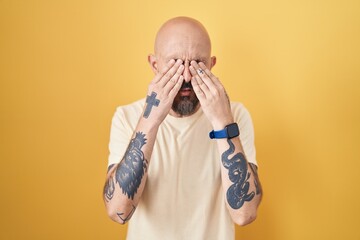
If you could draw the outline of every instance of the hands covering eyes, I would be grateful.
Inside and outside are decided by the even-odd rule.
[[[191,82],[196,95],[199,100],[204,113],[212,124],[215,130],[219,130],[224,128],[227,125],[233,122],[233,118],[230,105],[229,99],[223,86],[219,80],[206,66],[203,62],[191,61],[191,66],[189,67],[192,77]]]
[[[191,83],[194,91],[199,101],[204,113],[212,124],[215,130],[218,129],[222,129],[227,125],[233,122],[229,99],[223,86],[219,80],[206,66],[203,62],[197,62],[193,60],[190,63],[189,69],[192,76],[191,79]],[[164,120],[170,110],[175,97],[179,91],[184,81],[183,73],[185,68],[181,59],[173,59],[168,62],[166,66],[158,72],[152,81],[149,86],[147,99],[143,117],[154,121],[160,123]]]

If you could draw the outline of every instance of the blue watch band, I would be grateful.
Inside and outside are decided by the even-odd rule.
[[[224,129],[216,131],[212,130],[209,134],[209,137],[212,139],[219,139],[226,138],[230,139],[239,136],[239,129],[237,123],[234,123],[227,125]]]
[[[209,134],[209,137],[212,139],[216,139],[227,138],[227,130],[226,128],[221,130],[216,131],[212,130]]]

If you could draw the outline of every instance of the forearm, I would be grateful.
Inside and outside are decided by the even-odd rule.
[[[255,220],[256,216],[257,208],[261,200],[262,195],[262,191],[259,179],[257,173],[257,168],[254,164],[247,162],[239,137],[236,137],[231,139],[218,139],[217,141],[221,159],[221,169],[222,183],[224,191],[226,204],[229,210],[231,216],[234,222],[239,225],[245,225]]]
[[[225,193],[226,203],[233,220],[240,225],[244,225],[254,220],[256,216],[257,207],[261,199],[261,187],[255,171],[253,171],[246,159],[243,151],[239,137],[230,139],[217,139],[218,147],[221,157],[221,169],[222,183]],[[200,62],[199,64],[192,60],[190,70],[193,76],[191,83],[199,100],[203,110],[212,125],[214,130],[220,130],[229,124],[234,122],[231,110],[229,99],[224,88],[218,78],[213,75],[204,63]],[[257,192],[255,185],[259,188]]]
[[[142,194],[147,178],[147,172],[158,128],[158,124],[154,123],[143,117],[141,117],[124,156],[120,163],[110,166],[108,170],[103,196],[108,213],[111,219],[122,224],[126,223],[131,217],[137,206]]]
[[[108,214],[113,220],[123,224],[128,221],[135,210],[143,192],[147,177],[147,172],[158,129],[160,125],[168,114],[175,97],[179,90],[183,82],[183,78],[182,74],[184,67],[181,60],[176,61],[172,59],[163,68],[159,70],[153,80],[149,85],[148,93],[143,111],[126,152],[120,163],[112,167],[108,172],[104,190],[104,199]]]

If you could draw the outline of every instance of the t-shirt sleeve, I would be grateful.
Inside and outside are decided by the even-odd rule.
[[[250,113],[249,112],[245,107],[246,106],[241,105],[241,108],[236,111],[235,109],[235,117],[238,116],[236,120],[239,126],[240,134],[240,138],[246,158],[249,162],[254,164],[257,165],[256,157],[255,140],[254,133],[254,129]]]
[[[109,149],[108,166],[109,167],[110,165],[119,163],[123,157],[128,146],[132,133],[131,128],[130,130],[128,125],[127,127],[126,120],[125,122],[123,111],[119,108],[118,107],[112,119],[110,133]]]

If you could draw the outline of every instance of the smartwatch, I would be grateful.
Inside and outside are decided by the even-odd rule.
[[[209,137],[212,139],[220,139],[225,138],[230,139],[239,136],[239,129],[237,123],[232,123],[228,125],[224,128],[224,129],[216,131],[214,131],[214,130],[209,133]]]

